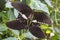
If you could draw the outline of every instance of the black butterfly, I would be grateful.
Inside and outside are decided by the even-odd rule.
[[[15,20],[7,22],[6,25],[10,28],[19,30],[23,29],[27,29],[35,36],[39,38],[45,38],[46,36],[46,35],[39,26],[40,26],[41,23],[51,24],[51,21],[49,17],[42,12],[43,13],[39,12],[36,12],[32,11],[30,7],[29,7],[25,4],[18,2],[13,2],[12,5],[13,7],[17,9],[17,10],[21,12],[20,14],[19,12],[18,18]],[[27,20],[25,17],[24,19],[22,15],[24,14],[27,18]],[[35,23],[34,20],[37,20]]]

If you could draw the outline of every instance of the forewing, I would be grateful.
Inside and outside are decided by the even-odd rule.
[[[21,12],[27,16],[29,16],[32,11],[30,7],[25,4],[18,2],[12,2],[12,6],[16,9]]]
[[[21,22],[18,20],[12,20],[14,21],[10,21],[6,23],[7,27],[13,29],[19,30],[27,28],[26,27],[26,22]]]
[[[34,20],[36,20],[43,23],[51,24],[51,19],[46,15],[42,12],[43,13],[39,12],[35,12],[33,13],[34,15]]]

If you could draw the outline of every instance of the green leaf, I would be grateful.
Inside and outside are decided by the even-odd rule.
[[[44,24],[43,23],[40,27],[42,28],[40,29],[48,29],[48,25]]]
[[[12,10],[10,8],[7,13],[9,19],[12,20],[16,19],[14,14]]]
[[[59,38],[57,33],[55,33],[55,35],[50,39],[53,40],[58,40],[58,38]]]
[[[13,37],[9,37],[9,38],[2,39],[5,40],[18,40],[18,39]]]
[[[33,9],[37,10],[41,10],[45,12],[49,13],[47,6],[40,1],[38,0],[34,0],[30,3],[30,7]]]
[[[0,12],[0,24],[2,22],[3,12]]]
[[[33,36],[30,32],[26,32],[28,33],[23,33],[20,37],[21,39],[26,38],[32,38],[36,39],[38,37]]]
[[[10,1],[7,1],[5,5],[6,8],[13,8]]]
[[[22,2],[28,5],[30,4],[32,0],[22,0]]]
[[[50,1],[51,0],[45,0],[46,3],[51,7],[53,7]]]
[[[7,13],[4,13],[2,17],[2,23],[5,24],[8,20],[8,18]]]
[[[3,12],[0,12],[0,17],[3,16]]]
[[[50,34],[51,32],[51,30],[46,30],[46,34]]]
[[[0,23],[0,31],[6,31],[7,29],[7,27],[6,26],[2,26]]]
[[[57,33],[60,34],[60,28],[58,27],[56,27],[54,28]]]
[[[14,35],[19,36],[19,31],[17,30],[12,30],[13,34],[16,34]]]
[[[14,10],[14,14],[17,19],[18,16],[19,15],[17,10],[15,8]]]

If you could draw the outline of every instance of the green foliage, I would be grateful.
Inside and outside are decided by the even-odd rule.
[[[14,10],[9,9],[7,12],[7,13],[9,20],[13,20],[16,19],[14,13],[15,12],[11,12]]]
[[[54,35],[51,40],[58,40],[58,35],[59,34],[55,33],[55,37]]]
[[[10,37],[8,38],[2,40],[17,40],[19,39],[12,37]]]
[[[0,12],[4,10],[6,1],[4,0],[0,0]]]
[[[0,26],[0,32],[8,30],[7,29],[7,27],[2,25],[1,23]]]

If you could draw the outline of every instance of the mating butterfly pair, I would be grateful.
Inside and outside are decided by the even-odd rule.
[[[13,7],[17,9],[17,10],[21,12],[20,14],[19,12],[18,18],[15,20],[7,22],[6,25],[10,28],[19,30],[23,29],[27,29],[35,36],[39,38],[45,38],[46,35],[45,34],[40,27],[39,27],[41,23],[51,24],[51,21],[49,17],[43,13],[39,12],[36,12],[32,11],[30,7],[29,7],[25,4],[18,2],[13,2],[12,5]],[[24,18],[23,15],[24,14],[27,18]],[[34,20],[37,20],[35,23]]]

